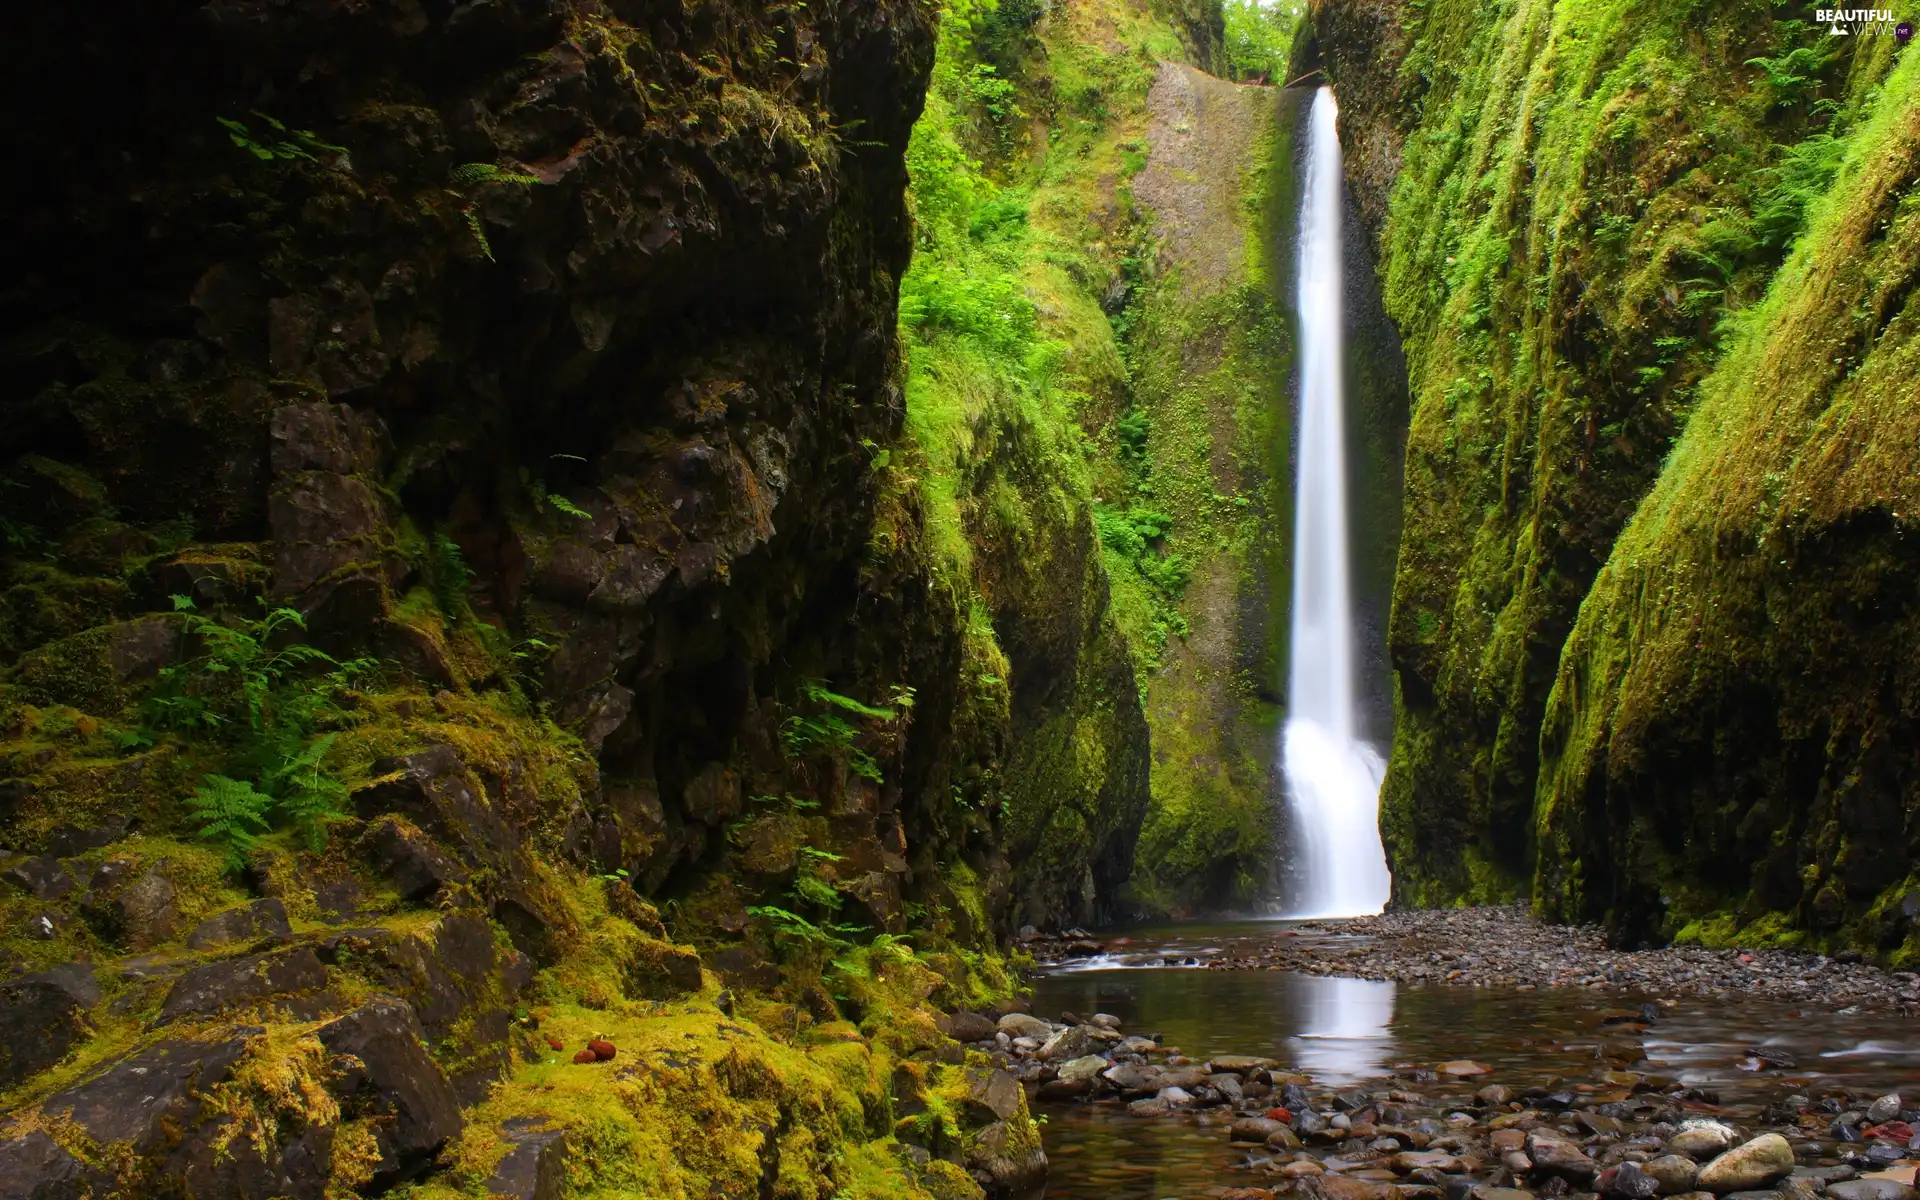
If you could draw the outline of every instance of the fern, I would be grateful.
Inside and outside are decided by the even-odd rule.
[[[451,621],[459,621],[471,612],[468,596],[474,574],[465,562],[458,543],[444,531],[433,535],[424,562],[429,587],[443,615]]]
[[[462,213],[483,255],[490,261],[495,261],[494,255],[480,219],[476,205],[470,204],[462,208]]]
[[[838,910],[844,899],[838,890],[812,870],[803,870],[796,875],[793,887],[795,897],[830,911]]]
[[[311,131],[291,129],[279,120],[255,110],[251,113],[267,127],[267,131],[257,136],[246,123],[232,118],[218,117],[217,121],[227,132],[232,144],[264,162],[302,160],[318,162],[315,151],[344,156],[348,153],[345,147],[325,142]]]
[[[534,175],[509,171],[489,163],[475,162],[455,166],[450,173],[450,186],[456,193],[463,193],[490,184],[529,186],[541,184],[542,180]],[[484,256],[491,262],[495,259],[479,214],[477,200],[469,199],[461,209],[461,213]]]
[[[270,828],[268,816],[274,804],[273,798],[256,790],[251,783],[216,774],[208,774],[192,794],[188,802],[189,816],[199,826],[198,833],[202,839],[223,844],[235,866],[242,863],[245,852],[257,845],[259,835]]]
[[[337,735],[328,734],[314,739],[270,774],[266,782],[277,797],[274,810],[313,851],[324,848],[328,824],[344,815],[349,792],[345,785],[325,773],[321,765]]]
[[[1746,60],[1746,65],[1760,68],[1765,76],[1765,83],[1773,98],[1774,107],[1791,107],[1797,104],[1808,89],[1820,85],[1820,75],[1835,59],[1837,52],[1823,39],[1814,46],[1800,46],[1776,57],[1757,57]]]
[[[548,493],[546,497],[547,503],[557,511],[565,515],[582,520],[592,520],[592,514],[574,504],[565,497],[556,493]]]
[[[1826,191],[1842,165],[1846,150],[1845,140],[1821,132],[1807,137],[1797,144],[1777,147],[1781,155],[1779,163],[1758,173],[1766,182],[1758,194],[1754,212],[1754,224],[1763,243],[1778,250],[1788,247],[1804,227],[1809,206]]]
[[[542,180],[535,175],[506,171],[493,164],[480,162],[459,165],[453,168],[450,175],[453,184],[456,188],[465,189],[491,183],[499,183],[524,186],[540,184]]]
[[[345,719],[337,698],[375,665],[371,658],[340,662],[316,647],[287,637],[306,628],[300,613],[288,608],[273,609],[257,620],[218,621],[199,615],[189,597],[175,596],[174,604],[203,653],[164,672],[146,703],[147,728],[129,745],[152,744],[158,730],[173,730],[211,735],[229,746],[222,774],[209,774],[189,801],[189,813],[207,838],[225,843],[235,860],[276,822],[290,828],[316,851],[324,845],[327,824],[344,811],[347,787],[327,774],[322,765],[336,735],[315,735],[320,726]]]
[[[831,953],[852,949],[852,942],[832,931],[838,926],[822,927],[788,910],[774,906],[748,906],[748,915],[767,923],[775,937],[828,949]]]

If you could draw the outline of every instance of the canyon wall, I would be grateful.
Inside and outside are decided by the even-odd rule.
[[[1892,36],[1842,38],[1764,5],[1510,3],[1493,6],[1332,1],[1318,4],[1295,63],[1325,68],[1341,92],[1352,183],[1378,246],[1388,309],[1406,342],[1414,406],[1390,644],[1398,691],[1396,741],[1383,798],[1383,826],[1402,903],[1531,898],[1543,912],[1609,922],[1630,939],[1765,937],[1910,955],[1904,897],[1917,805],[1912,779],[1891,764],[1912,757],[1911,684],[1895,645],[1913,610],[1900,585],[1913,448],[1845,424],[1848,411],[1895,421],[1913,392],[1894,364],[1907,337],[1910,261],[1898,235],[1912,160],[1901,122],[1909,64]],[[1793,381],[1767,374],[1792,358]]]

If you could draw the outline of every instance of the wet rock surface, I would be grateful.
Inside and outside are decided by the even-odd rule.
[[[1281,970],[1418,984],[1437,983],[1529,990],[1572,987],[1677,996],[1735,999],[1757,993],[1812,1009],[1868,1008],[1920,1013],[1920,973],[1888,971],[1857,961],[1776,949],[1709,949],[1692,945],[1630,951],[1613,948],[1599,926],[1553,925],[1535,920],[1521,906],[1406,911],[1329,923],[1302,921],[1267,939],[1246,938],[1220,954],[1197,956],[1134,949],[1127,937],[1103,939],[1079,930],[1024,939],[1039,961],[1058,962],[1104,956],[1129,965],[1201,966],[1219,970]]]
[[[1197,1127],[1237,1151],[1236,1170],[1256,1178],[1249,1189],[1210,1193],[1267,1197],[1295,1192],[1321,1200],[1533,1200],[1537,1197],[1716,1200],[1802,1200],[1821,1195],[1850,1200],[1910,1200],[1915,1160],[1920,1160],[1919,1097],[1862,1095],[1836,1087],[1790,1092],[1767,1104],[1723,1105],[1718,1094],[1651,1071],[1626,1069],[1599,1056],[1588,1076],[1520,1087],[1484,1079],[1493,1069],[1468,1059],[1396,1064],[1391,1077],[1333,1089],[1264,1057],[1226,1055],[1192,1059],[1159,1037],[1127,1034],[1109,1015],[1047,1022],[1024,1014],[1018,1028],[1046,1027],[1015,1039],[1002,1030],[979,1042],[1046,1105],[1079,1104],[1108,1107],[1119,1119]],[[1048,1059],[1043,1048],[1070,1036],[1089,1039],[1094,1053],[1062,1063]],[[1618,1013],[1618,1024],[1643,1029],[1659,1024],[1658,1011]],[[1095,1194],[1071,1183],[1064,1195]]]

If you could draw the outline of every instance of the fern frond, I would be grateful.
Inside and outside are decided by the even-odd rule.
[[[462,209],[462,213],[483,255],[490,261],[495,261],[491,247],[481,222],[476,205],[469,205]]]
[[[274,803],[273,798],[256,790],[252,783],[216,774],[206,775],[188,800],[189,817],[199,826],[198,834],[203,839],[224,844],[235,863],[258,842],[258,835],[269,829],[268,814]]]
[[[499,183],[526,186],[539,184],[544,181],[534,175],[507,171],[491,163],[475,162],[455,166],[450,173],[451,182],[458,188],[470,188],[491,183]]]

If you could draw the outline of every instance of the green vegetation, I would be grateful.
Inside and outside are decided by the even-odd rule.
[[[1833,185],[1808,206],[1808,226],[1762,301],[1729,325],[1724,353],[1700,386],[1700,402],[1652,488],[1611,550],[1568,638],[1542,724],[1536,901],[1550,913],[1599,918],[1644,935],[1863,948],[1910,963],[1920,940],[1904,907],[1915,888],[1905,836],[1914,771],[1884,766],[1890,716],[1914,684],[1912,605],[1889,605],[1863,620],[1862,603],[1911,591],[1914,575],[1906,547],[1920,498],[1913,448],[1920,443],[1920,412],[1911,400],[1920,348],[1914,285],[1920,280],[1920,120],[1920,56],[1887,54],[1854,66],[1877,81],[1834,124],[1848,131],[1839,150],[1820,144]],[[1698,764],[1676,776],[1663,764]]]
[[[347,152],[344,147],[323,141],[312,131],[291,129],[282,122],[257,110],[250,114],[264,126],[264,131],[256,134],[246,122],[231,118],[215,118],[226,131],[233,145],[266,162],[302,160],[318,162],[317,154],[344,156]]]
[[[1295,29],[1303,14],[1305,0],[1225,0],[1223,7],[1225,23],[1225,51],[1231,79],[1283,84],[1292,50]]]
[[[888,463],[896,485],[915,487],[944,573],[980,617],[971,627],[987,655],[1003,656],[1008,620],[1021,623],[1017,645],[1050,639],[1054,628],[1110,628],[1096,643],[1108,673],[1124,658],[1153,728],[1152,804],[1131,897],[1159,909],[1224,902],[1254,891],[1269,842],[1269,771],[1276,648],[1264,620],[1242,627],[1238,595],[1264,596],[1271,574],[1264,550],[1283,502],[1266,488],[1278,443],[1285,341],[1262,256],[1280,176],[1266,170],[1285,146],[1265,131],[1272,93],[1228,89],[1229,126],[1200,152],[1229,160],[1209,169],[1210,209],[1196,218],[1196,236],[1229,244],[1229,281],[1162,264],[1177,261],[1136,192],[1151,153],[1147,93],[1190,32],[1114,4],[1060,5],[1040,22],[1037,5],[948,5],[929,102],[909,149],[917,251],[901,292],[901,322],[908,353],[910,453]],[[1041,870],[1062,869],[1127,824],[1111,793],[1126,782],[1126,720],[1106,681],[1089,688],[1079,719],[1035,736],[1002,780],[1013,846],[1032,847]],[[1238,13],[1246,76],[1286,54],[1292,13]],[[1019,690],[1025,679],[1018,661],[976,677]],[[1113,37],[1129,48],[1125,54],[1095,51]]]
[[[295,639],[306,630],[303,617],[293,609],[275,608],[259,618],[218,620],[201,615],[187,596],[174,596],[173,602],[186,638],[202,646],[200,655],[161,671],[156,685],[145,699],[146,729],[129,736],[137,743],[151,744],[162,733],[202,734],[203,744],[220,747],[226,767],[242,778],[210,772],[188,806],[202,836],[228,847],[236,862],[275,821],[290,827],[317,850],[324,842],[326,824],[342,813],[347,789],[322,766],[335,737],[319,731],[346,718],[338,697],[374,667],[371,658],[341,662],[310,644]]]
[[[463,198],[460,212],[484,257],[492,261],[494,256],[481,219],[479,190],[490,185],[526,187],[540,184],[544,181],[535,175],[511,171],[490,163],[475,162],[457,165],[449,172],[449,187],[454,194]],[[549,496],[548,500],[563,512],[581,517],[588,515],[571,506],[563,497]]]
[[[881,728],[895,722],[914,702],[912,688],[896,688],[889,707],[874,707],[832,691],[820,680],[804,680],[799,691],[812,711],[790,713],[781,724],[780,737],[788,755],[798,759],[817,753],[844,757],[852,772],[877,784],[883,780],[881,768],[871,751],[862,744],[870,733],[846,719],[849,715]]]
[[[1532,875],[1541,722],[1567,633],[1616,536],[1656,478],[1740,315],[1759,299],[1835,167],[1836,145],[1855,128],[1872,69],[1819,29],[1764,4],[1718,7],[1526,0],[1508,11],[1452,0],[1409,7],[1405,56],[1392,64],[1352,49],[1382,75],[1341,84],[1406,105],[1404,156],[1381,239],[1387,307],[1404,336],[1413,401],[1406,470],[1407,503],[1389,641],[1401,684],[1395,746],[1383,791],[1382,821],[1400,897],[1417,904],[1514,895]]]

